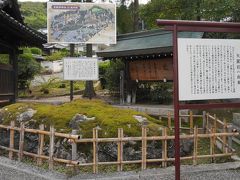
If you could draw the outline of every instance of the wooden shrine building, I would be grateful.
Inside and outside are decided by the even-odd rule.
[[[17,48],[24,46],[34,46],[42,48],[42,44],[47,42],[46,37],[40,33],[32,29],[25,25],[19,9],[19,4],[18,6],[17,0],[0,0],[0,54],[5,54],[9,55],[9,62],[4,64],[0,64],[0,103],[4,101],[8,101],[13,102],[17,99],[17,88],[18,90],[17,83],[18,79],[17,78],[18,74],[17,67],[18,54],[21,53]]]
[[[134,104],[136,101],[136,82],[156,81],[165,82],[173,80],[173,76],[172,37],[172,32],[159,29],[157,30],[145,31],[141,32],[119,35],[117,38],[117,44],[109,47],[102,51],[97,52],[98,57],[101,57],[106,60],[121,59],[125,62],[125,73],[120,74],[122,81],[120,84],[120,89],[121,103],[125,102]],[[179,32],[179,38],[202,38],[204,33],[195,32]],[[127,97],[124,97],[126,93]]]

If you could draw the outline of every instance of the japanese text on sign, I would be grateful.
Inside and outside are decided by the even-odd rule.
[[[207,39],[200,39],[178,38],[179,68],[179,100],[193,100],[216,99],[223,99],[240,98],[240,40]]]
[[[98,80],[98,63],[97,58],[65,58],[64,61],[64,80]]]

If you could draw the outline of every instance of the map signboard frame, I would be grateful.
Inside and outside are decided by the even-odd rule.
[[[68,43],[72,44],[76,43],[95,44],[116,44],[116,4],[110,3],[85,3],[55,2],[47,2],[47,19],[48,39],[48,43]]]

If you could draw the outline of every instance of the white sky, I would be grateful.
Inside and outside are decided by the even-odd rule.
[[[20,2],[32,1],[33,2],[46,2],[49,0],[17,0]],[[139,0],[139,3],[142,4],[146,4],[149,0]],[[102,0],[100,0],[100,1],[101,1]]]

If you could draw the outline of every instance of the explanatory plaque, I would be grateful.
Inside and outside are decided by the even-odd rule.
[[[178,38],[178,63],[179,71],[179,101],[194,100],[219,99],[225,99],[240,98],[240,40],[212,39],[200,39],[182,38]]]

